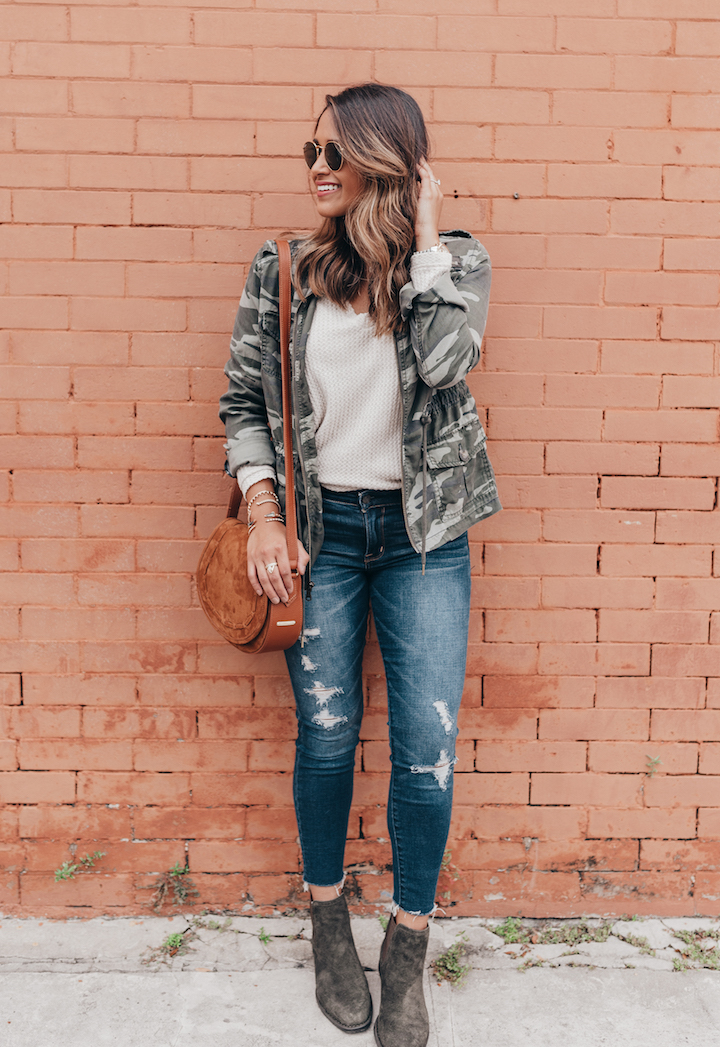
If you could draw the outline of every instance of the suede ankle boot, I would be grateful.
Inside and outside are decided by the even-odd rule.
[[[429,1035],[429,1022],[423,987],[424,966],[429,938],[429,926],[419,931],[397,923],[394,916],[389,921],[380,956],[379,970],[381,981],[381,1002],[379,1014],[374,1027],[375,1040],[379,1047],[426,1047]]]
[[[311,901],[310,909],[313,929],[312,946],[315,966],[316,992],[317,1003],[325,1017],[342,1031],[349,1033],[361,1033],[369,1027],[372,1019],[372,1002],[366,976],[358,957],[352,934],[349,914],[345,896],[341,895],[329,901]]]

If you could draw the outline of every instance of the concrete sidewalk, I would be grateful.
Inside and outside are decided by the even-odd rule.
[[[66,922],[8,919],[0,921],[0,1043],[5,1047],[207,1047],[372,1047],[372,1031],[349,1039],[324,1020],[315,1004],[309,921],[292,918],[204,917],[98,919]],[[439,983],[428,969],[426,991],[431,1017],[430,1047],[703,1047],[720,1042],[720,971],[699,964],[720,965],[717,921],[690,919],[619,921],[601,931],[603,920],[588,921],[590,934],[578,934],[579,921],[526,921],[501,937],[491,931],[500,921],[473,919],[435,920],[427,962],[431,963],[459,941],[466,950],[461,962],[471,967],[461,988]],[[356,918],[352,926],[377,1007],[379,992],[377,962],[383,931],[377,918]],[[539,940],[508,944],[506,938],[531,936]]]

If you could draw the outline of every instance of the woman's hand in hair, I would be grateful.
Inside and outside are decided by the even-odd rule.
[[[443,197],[439,183],[426,160],[422,160],[418,165],[418,174],[420,181],[415,229],[416,250],[421,251],[433,246],[439,242],[439,228]]]
[[[288,556],[285,526],[279,522],[260,519],[248,539],[247,554],[248,560],[247,573],[252,586],[258,596],[264,592],[273,603],[281,602],[286,603],[293,590],[293,583]],[[298,538],[297,545],[297,555],[299,575],[304,575],[309,556]],[[277,564],[269,573],[267,565]]]

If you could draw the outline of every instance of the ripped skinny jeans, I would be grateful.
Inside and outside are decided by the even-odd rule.
[[[421,572],[421,558],[407,539],[400,491],[323,492],[324,543],[313,568],[313,599],[305,602],[305,645],[297,643],[285,653],[296,701],[298,725],[294,779],[294,797],[306,882],[317,886],[335,885],[343,880],[343,859],[353,788],[353,770],[363,711],[362,664],[370,605],[387,677],[391,770],[387,816],[393,859],[394,903],[409,913],[426,914],[433,910],[438,876],[450,826],[457,718],[465,676],[470,600],[470,567],[467,534],[427,554],[425,576]]]

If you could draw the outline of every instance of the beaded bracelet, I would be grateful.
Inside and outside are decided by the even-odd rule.
[[[279,506],[280,504],[279,500],[274,491],[267,490],[263,489],[255,494],[247,503],[248,512],[256,501],[264,495],[266,495],[273,499]]]

